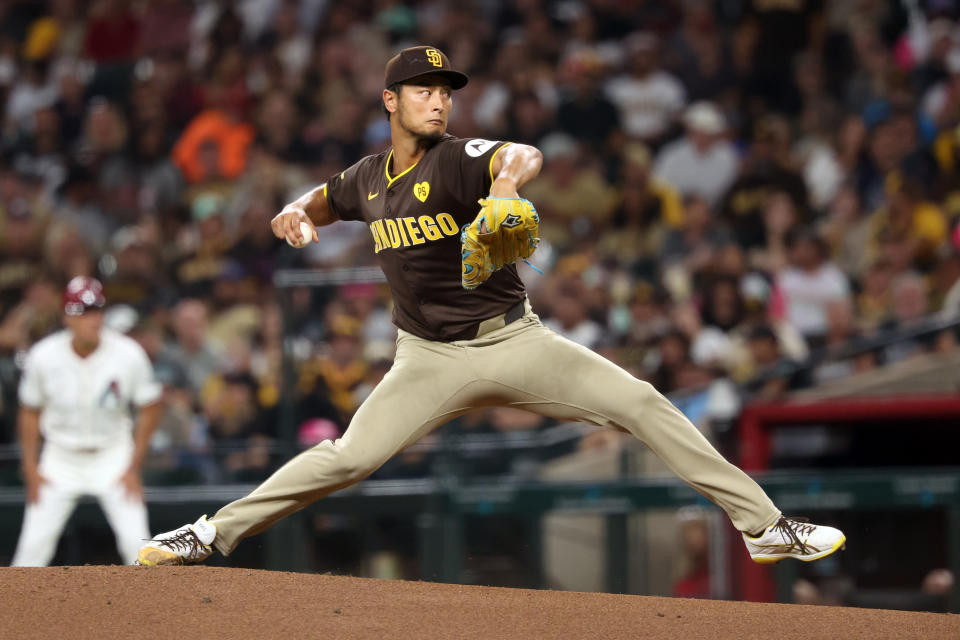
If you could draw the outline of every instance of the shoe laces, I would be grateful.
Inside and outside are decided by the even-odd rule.
[[[800,536],[808,536],[815,530],[816,526],[809,523],[809,519],[804,517],[781,517],[772,529],[780,533],[783,539],[805,555],[810,552],[808,546],[801,540]]]
[[[194,531],[188,528],[185,528],[178,531],[169,538],[161,539],[153,539],[154,542],[173,551],[185,551],[188,555],[193,556],[205,546]]]

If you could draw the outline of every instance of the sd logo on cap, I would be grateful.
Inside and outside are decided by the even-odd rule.
[[[447,56],[437,48],[429,46],[418,46],[405,49],[388,61],[386,65],[384,84],[385,88],[414,79],[419,76],[429,74],[436,74],[446,77],[449,81],[452,89],[460,89],[468,83],[468,75],[453,69]]]

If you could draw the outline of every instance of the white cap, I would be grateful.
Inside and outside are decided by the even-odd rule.
[[[763,276],[756,272],[752,272],[744,276],[740,282],[740,292],[743,297],[750,300],[761,300],[765,302],[769,300],[771,293],[771,288],[769,283]]]
[[[556,132],[547,135],[540,141],[539,146],[545,160],[548,161],[562,157],[576,157],[578,150],[578,146],[576,140],[567,134]]]
[[[725,364],[729,360],[732,344],[730,338],[720,329],[713,327],[704,327],[696,335],[691,345],[690,352],[692,361],[699,365]]]
[[[133,307],[127,304],[116,304],[106,309],[103,320],[104,324],[109,328],[120,333],[127,333],[136,325],[139,320],[139,314]]]
[[[706,101],[701,101],[693,104],[687,109],[683,117],[683,121],[686,127],[694,131],[706,134],[718,134],[723,132],[727,129],[724,117],[717,107],[713,103]]]

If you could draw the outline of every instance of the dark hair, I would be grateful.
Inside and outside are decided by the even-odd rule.
[[[785,235],[784,242],[788,249],[793,249],[798,243],[807,242],[812,243],[823,259],[826,259],[830,254],[830,250],[829,246],[823,237],[814,229],[800,225],[795,225],[788,230]]]
[[[748,341],[765,341],[772,342],[779,345],[779,343],[777,336],[773,329],[767,325],[759,325],[752,328],[748,333]]]
[[[396,93],[399,101],[399,98],[401,83],[394,83],[387,87],[387,90]],[[388,121],[389,121],[391,113],[386,107],[383,103],[382,107]]]
[[[726,332],[738,325],[744,318],[746,311],[745,303],[740,288],[738,279],[734,276],[722,274],[709,280],[705,285],[701,314],[704,325],[716,327]],[[719,318],[715,313],[714,305],[718,296],[718,290],[722,287],[729,287],[733,293],[733,309],[731,318]]]

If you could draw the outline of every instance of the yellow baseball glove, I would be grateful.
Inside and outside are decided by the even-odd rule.
[[[474,289],[488,279],[493,272],[520,259],[531,257],[539,242],[539,217],[532,203],[525,199],[517,197],[489,197],[478,201],[482,208],[474,221],[464,226],[461,233],[462,263],[462,286],[466,289]]]

